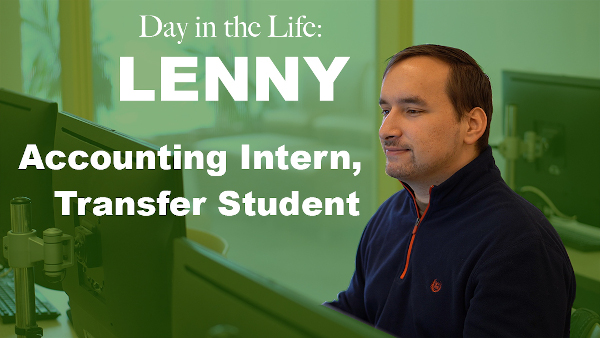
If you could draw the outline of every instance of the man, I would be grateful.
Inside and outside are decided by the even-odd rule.
[[[392,57],[385,71],[380,97],[383,119],[379,134],[386,157],[386,174],[400,180],[405,188],[388,199],[369,221],[360,242],[356,259],[356,270],[347,290],[338,294],[338,300],[327,304],[393,334],[404,337],[495,336],[550,337],[569,336],[570,311],[575,295],[575,278],[569,259],[559,237],[541,212],[510,189],[503,181],[487,144],[492,113],[491,83],[474,59],[461,50],[437,45],[421,45],[407,48]]]

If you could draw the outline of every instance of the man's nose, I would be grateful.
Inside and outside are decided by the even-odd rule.
[[[400,137],[402,133],[400,128],[400,124],[399,117],[396,112],[392,110],[384,117],[381,125],[379,131],[379,136],[381,140],[392,139],[390,138]]]

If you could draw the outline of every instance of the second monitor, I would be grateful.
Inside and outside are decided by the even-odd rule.
[[[161,216],[157,212],[150,216],[133,215],[113,216],[95,216],[92,203],[85,206],[85,215],[78,215],[78,199],[71,198],[70,215],[62,216],[62,198],[54,198],[55,224],[66,233],[75,237],[77,262],[74,267],[67,269],[62,286],[69,296],[74,327],[79,337],[169,337],[171,329],[171,297],[172,244],[175,238],[185,236],[185,222],[183,217],[177,217],[172,214]],[[76,191],[78,196],[104,197],[113,201],[118,198],[130,197],[134,200],[149,196],[156,198],[161,191],[170,191],[172,196],[184,196],[181,170],[126,169],[118,170],[111,166],[101,171],[89,166],[82,170],[73,170],[70,165],[52,172],[53,191]],[[113,155],[115,151],[149,151],[156,152],[159,148],[66,113],[59,113],[56,125],[54,149],[66,154],[81,150],[89,155],[99,150]]]
[[[331,338],[364,338],[391,337],[383,332],[324,306],[319,305],[271,281],[261,277],[208,250],[185,238],[175,239],[174,252],[173,283],[173,338],[202,337],[216,338],[221,337],[304,338],[314,337]]]

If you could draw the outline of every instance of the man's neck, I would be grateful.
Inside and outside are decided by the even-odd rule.
[[[427,207],[429,203],[429,197],[430,199],[429,191],[429,187],[431,186],[422,186],[422,187],[418,185],[413,187],[413,185],[410,185],[413,190],[415,197],[416,202],[418,209],[418,213],[420,217],[423,214]]]
[[[418,216],[421,217],[425,211],[428,205],[428,202],[421,202],[418,198],[416,201],[418,209]]]

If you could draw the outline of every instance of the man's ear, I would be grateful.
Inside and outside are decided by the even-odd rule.
[[[475,144],[484,133],[486,129],[487,125],[487,117],[483,109],[479,107],[475,107],[463,117],[466,119],[467,124],[466,126],[467,128],[464,140],[465,143],[470,145]]]

